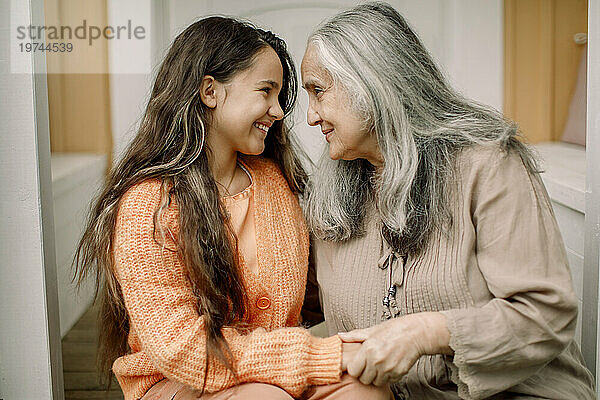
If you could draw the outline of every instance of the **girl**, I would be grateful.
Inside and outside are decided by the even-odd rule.
[[[341,373],[341,342],[337,336],[321,339],[298,327],[305,288],[308,259],[308,233],[295,195],[303,192],[306,175],[292,149],[283,117],[291,111],[296,97],[297,84],[294,66],[283,41],[271,34],[230,18],[212,17],[195,22],[176,38],[160,69],[139,131],[123,158],[111,174],[95,206],[77,252],[76,261],[78,282],[93,273],[101,298],[100,361],[109,377],[111,366],[127,399],[218,398],[242,397],[291,398],[290,396],[352,393],[361,398],[388,398],[389,392],[361,385],[347,376],[338,384],[317,389],[310,386],[339,383]]]

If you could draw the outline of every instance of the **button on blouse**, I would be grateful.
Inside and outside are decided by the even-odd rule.
[[[269,308],[271,304],[271,302],[269,298],[265,296],[261,296],[256,300],[256,304],[257,308],[261,310],[265,310]]]

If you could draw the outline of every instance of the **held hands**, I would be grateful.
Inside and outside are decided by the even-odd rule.
[[[342,342],[342,371],[347,371],[349,362],[355,358],[362,345],[359,343],[350,343]]]
[[[383,386],[400,380],[409,370],[420,356],[430,354],[454,354],[449,346],[450,334],[448,330],[446,318],[442,314],[435,312],[427,312],[408,315],[389,320],[372,327],[338,334],[342,341],[342,369],[347,371],[349,375],[359,379],[364,384],[373,384],[377,386]]]

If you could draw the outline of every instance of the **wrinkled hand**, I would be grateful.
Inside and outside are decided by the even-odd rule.
[[[354,343],[363,343],[358,350],[350,348],[346,358],[348,374],[358,379],[364,384],[373,384],[377,386],[381,386],[396,382],[404,376],[414,364],[420,356],[428,354],[453,354],[449,344],[450,337],[446,319],[441,313],[429,312],[408,315],[389,320],[372,327],[339,334],[340,338],[347,344]]]
[[[353,360],[361,347],[361,343],[347,343],[343,342],[342,345],[342,368],[341,366],[342,371],[346,371],[348,366],[349,362]]]

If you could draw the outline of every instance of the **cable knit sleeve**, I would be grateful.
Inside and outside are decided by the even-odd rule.
[[[443,312],[447,317],[451,338],[450,345],[456,353],[450,365],[454,381],[458,385],[460,398],[473,399],[486,398],[520,383],[534,374],[563,351],[573,338],[577,311],[577,305],[563,243],[544,187],[538,175],[528,174],[518,154],[506,155],[495,149],[471,165],[464,186],[471,197],[467,199],[476,233],[476,255],[479,268],[493,298],[481,307],[448,310]]]
[[[196,388],[202,388],[204,384],[206,363],[204,319],[196,310],[194,297],[187,281],[179,254],[169,249],[168,241],[174,239],[167,234],[164,244],[155,238],[153,215],[159,200],[158,185],[144,182],[133,188],[122,199],[117,220],[114,250],[116,272],[129,316],[131,329],[138,338],[140,348],[132,351],[145,353],[155,368],[166,377]],[[222,332],[234,355],[239,382],[262,382],[278,385],[296,397],[308,386],[336,382],[340,380],[341,343],[338,337],[323,339],[312,337],[307,330],[299,328],[283,328],[267,331],[260,329],[244,335],[232,328],[225,327]],[[206,390],[211,393],[236,385],[231,371],[217,361],[211,360],[206,377]],[[135,375],[135,371],[128,371],[128,375]]]

